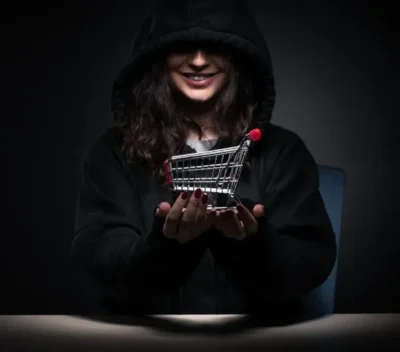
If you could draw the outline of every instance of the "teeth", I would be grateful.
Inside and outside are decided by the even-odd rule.
[[[206,77],[204,76],[190,76],[190,80],[191,79],[195,81],[202,81],[206,79]]]
[[[203,81],[215,75],[214,73],[206,74],[200,75],[202,74],[193,74],[183,73],[184,76],[194,81],[199,81],[197,82]]]

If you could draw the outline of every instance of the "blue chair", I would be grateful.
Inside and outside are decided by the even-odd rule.
[[[335,233],[337,246],[339,247],[341,231],[345,177],[345,173],[342,169],[326,166],[319,165],[320,191],[323,199]],[[313,318],[334,313],[335,299],[337,264],[337,259],[335,265],[326,281],[321,285],[309,293],[305,298],[303,302],[306,309],[307,318]]]

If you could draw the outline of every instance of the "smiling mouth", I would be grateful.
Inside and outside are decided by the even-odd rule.
[[[183,76],[193,81],[197,81],[200,82],[208,79],[215,76],[218,72],[214,73],[181,73]]]

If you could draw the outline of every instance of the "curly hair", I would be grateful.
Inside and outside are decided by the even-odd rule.
[[[181,153],[186,143],[186,137],[189,130],[197,130],[200,138],[203,130],[190,117],[185,115],[180,107],[178,94],[170,84],[166,60],[162,60],[153,64],[150,69],[132,85],[124,106],[118,111],[114,111],[114,117],[118,116],[117,124],[122,134],[122,149],[129,163],[147,164],[155,171],[160,169],[164,160],[173,155]],[[253,111],[256,105],[251,79],[239,67],[232,59],[228,58],[226,67],[227,77],[225,84],[215,98],[212,104],[216,117],[213,122],[215,132],[223,142],[232,145],[240,140],[252,125],[252,119]]]

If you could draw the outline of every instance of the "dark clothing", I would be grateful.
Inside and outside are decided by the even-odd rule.
[[[226,44],[248,59],[259,74],[254,80],[260,104],[253,117],[263,131],[263,137],[251,151],[251,166],[243,175],[237,189],[237,193],[242,202],[250,208],[259,203],[265,206],[266,216],[259,221],[259,232],[242,241],[228,239],[213,228],[187,244],[168,239],[162,234],[162,222],[154,217],[155,206],[164,201],[173,202],[173,195],[147,167],[127,164],[118,144],[118,128],[111,129],[97,140],[84,156],[75,235],[72,250],[73,255],[107,290],[110,311],[120,314],[209,314],[224,313],[283,314],[284,309],[292,312],[301,306],[301,297],[326,279],[333,267],[336,256],[335,237],[318,188],[318,176],[316,163],[300,138],[294,133],[270,123],[275,94],[271,66],[268,51],[260,33],[238,2],[229,1],[221,12],[215,7],[225,2],[212,1],[212,6],[207,7],[208,1],[189,1],[192,7],[181,7],[181,11],[172,11],[171,2],[164,1],[166,8],[155,9],[135,42],[132,62],[122,72],[115,83],[113,93],[113,108],[122,103],[139,67],[165,45],[184,40],[213,40]],[[212,149],[221,148],[219,141]]]
[[[228,239],[215,230],[211,230],[189,243],[183,245],[164,237],[161,222],[154,219],[154,210],[161,201],[173,201],[171,192],[159,184],[157,177],[144,167],[133,166],[126,163],[115,141],[115,130],[111,130],[97,141],[85,156],[83,163],[83,177],[81,186],[75,240],[72,247],[73,253],[97,279],[107,287],[110,295],[124,303],[119,304],[126,313],[156,313],[160,314],[187,313],[254,313],[267,311],[282,305],[293,304],[300,299],[301,295],[323,282],[330,272],[334,263],[336,251],[334,234],[318,189],[318,176],[315,162],[303,143],[295,134],[269,123],[262,140],[262,152],[253,156],[250,175],[238,184],[237,193],[244,204],[249,206],[259,203],[265,205],[266,217],[261,220],[259,232],[242,241]]]

